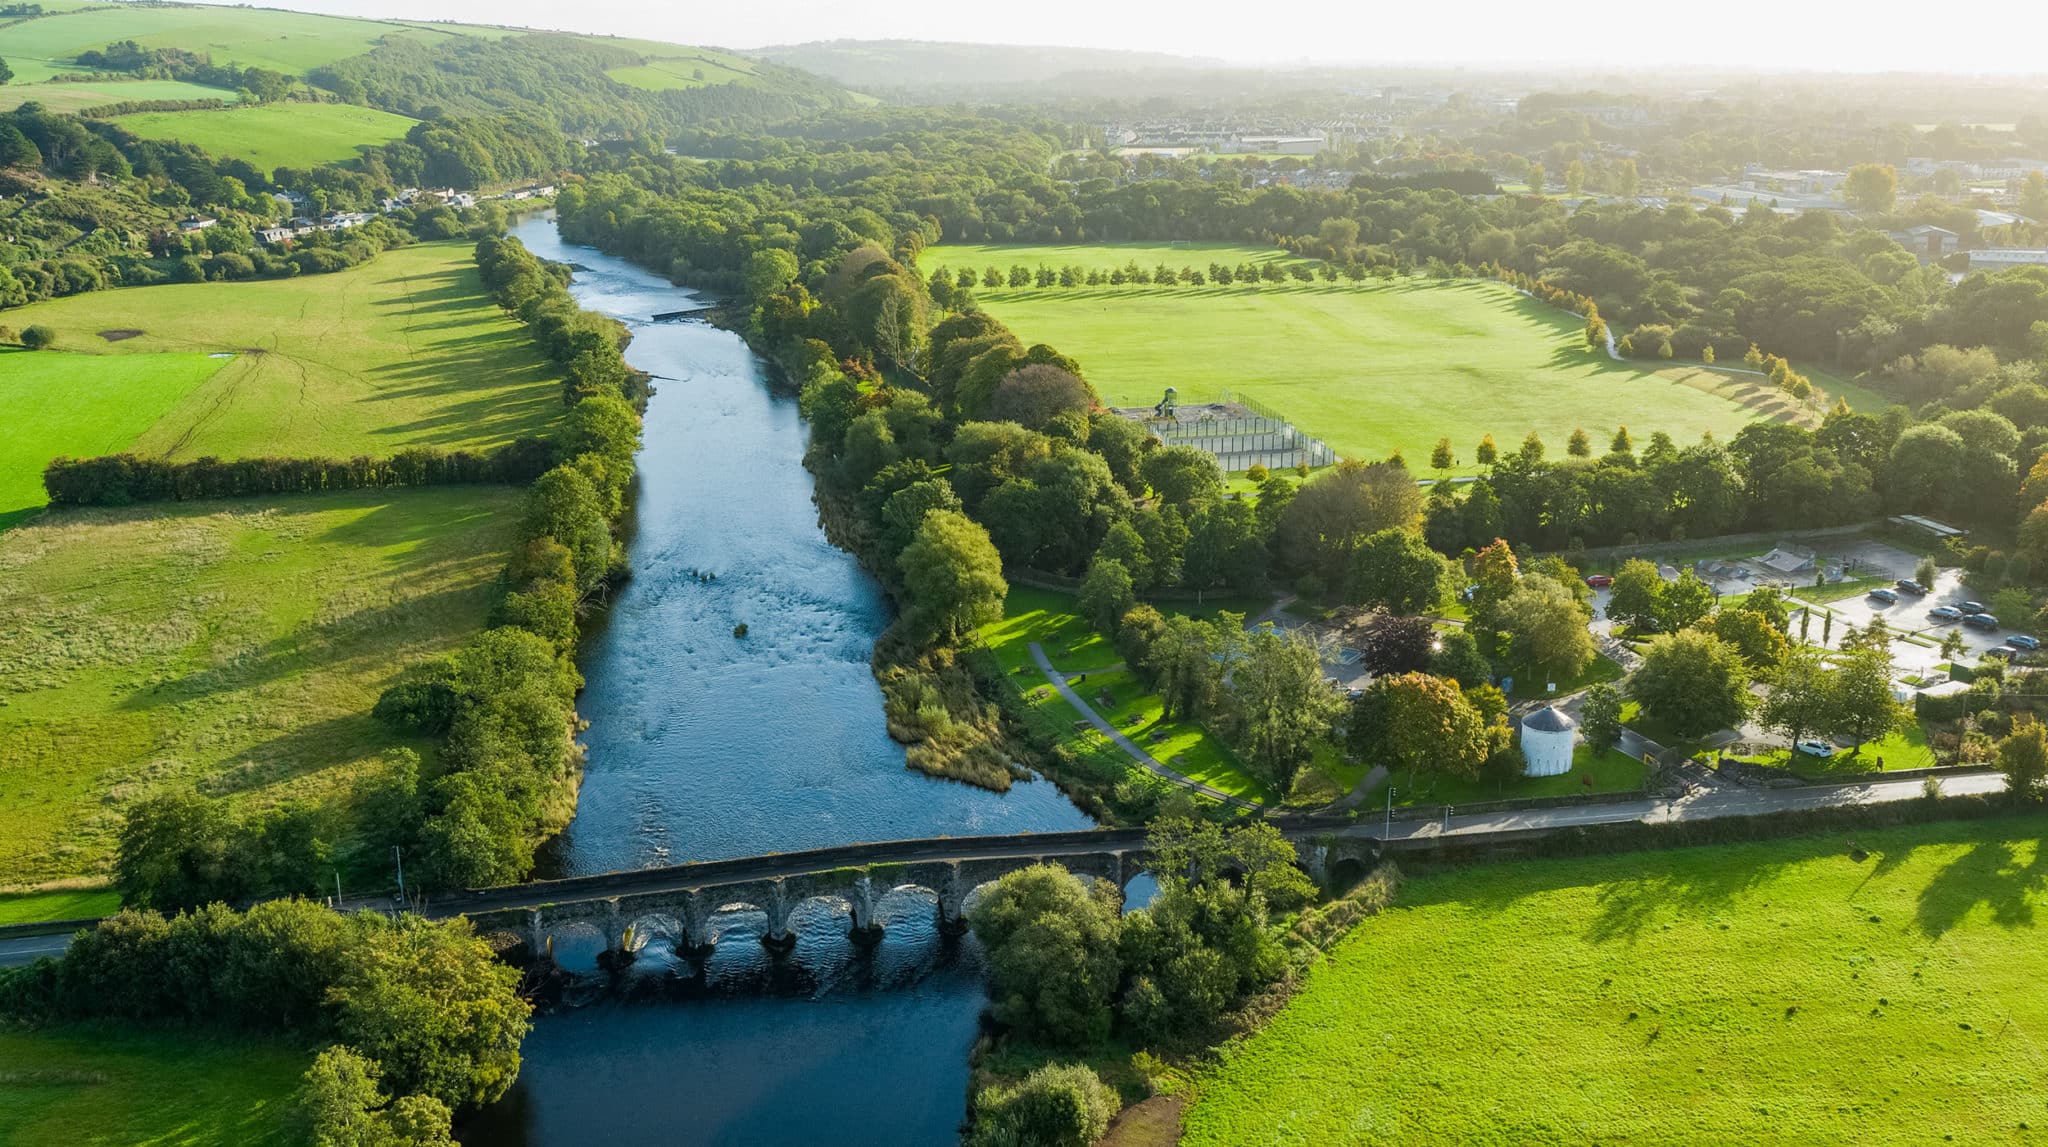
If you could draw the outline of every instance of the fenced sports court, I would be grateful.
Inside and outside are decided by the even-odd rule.
[[[1304,464],[1314,468],[1335,463],[1337,456],[1327,444],[1299,430],[1277,411],[1241,394],[1227,392],[1214,403],[1181,403],[1171,388],[1161,403],[1153,407],[1112,408],[1117,415],[1143,423],[1162,444],[1197,448],[1215,457],[1225,472],[1240,472],[1260,464],[1269,469],[1291,468]]]

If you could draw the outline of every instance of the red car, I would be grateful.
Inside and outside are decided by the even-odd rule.
[[[1612,584],[1613,579],[1610,575],[1602,574],[1593,574],[1585,577],[1585,583],[1591,588],[1605,588]]]

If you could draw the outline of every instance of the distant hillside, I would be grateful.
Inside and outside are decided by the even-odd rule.
[[[1221,62],[1159,53],[1044,46],[1020,46],[904,40],[831,40],[761,48],[747,54],[856,87],[871,89],[962,88],[996,88],[1045,83],[1063,74],[1080,72],[1195,71],[1219,68]]]

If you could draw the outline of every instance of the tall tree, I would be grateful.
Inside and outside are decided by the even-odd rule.
[[[1002,560],[986,529],[956,510],[932,510],[924,515],[909,545],[898,558],[910,600],[903,619],[920,638],[927,641],[951,641],[979,625],[1000,619],[1009,586],[1002,575]]]
[[[1246,636],[1242,656],[1233,662],[1228,680],[1228,725],[1243,757],[1283,794],[1290,788],[1299,769],[1308,763],[1315,745],[1326,737],[1344,704],[1334,685],[1324,677],[1320,652],[1311,638],[1299,633],[1279,634],[1263,627]]]
[[[1657,624],[1662,614],[1661,602],[1665,584],[1655,565],[1649,561],[1637,558],[1625,561],[1613,578],[1607,612],[1610,618],[1636,629],[1647,629]]]
[[[1791,648],[1770,679],[1770,690],[1759,709],[1759,719],[1765,727],[1781,731],[1795,743],[1811,733],[1828,731],[1836,720],[1835,675],[1828,669],[1818,648],[1802,644]]]
[[[1881,214],[1890,212],[1895,205],[1897,192],[1897,172],[1890,164],[1864,163],[1851,167],[1843,186],[1844,196],[1859,210]]]
[[[1416,533],[1390,528],[1368,536],[1352,555],[1345,586],[1345,598],[1353,604],[1382,608],[1399,614],[1419,614],[1434,608],[1448,598],[1455,588],[1451,564],[1427,545]]]
[[[1712,634],[1688,630],[1657,640],[1649,649],[1630,682],[1630,690],[1647,715],[1664,724],[1680,737],[1696,737],[1738,724],[1749,709],[1749,669],[1738,651]]]

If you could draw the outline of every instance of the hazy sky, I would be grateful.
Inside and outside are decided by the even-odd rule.
[[[1952,9],[1901,0],[1639,0],[1635,3],[1511,0],[1266,0],[1253,3],[1149,0],[772,0],[666,3],[635,0],[404,0],[257,0],[274,6],[361,16],[395,16],[559,28],[739,48],[833,38],[905,38],[1139,49],[1256,62],[1299,60],[1392,62],[1599,63],[1614,66],[1692,65],[1863,71],[1894,70],[2048,74],[2048,0],[1978,0]]]

